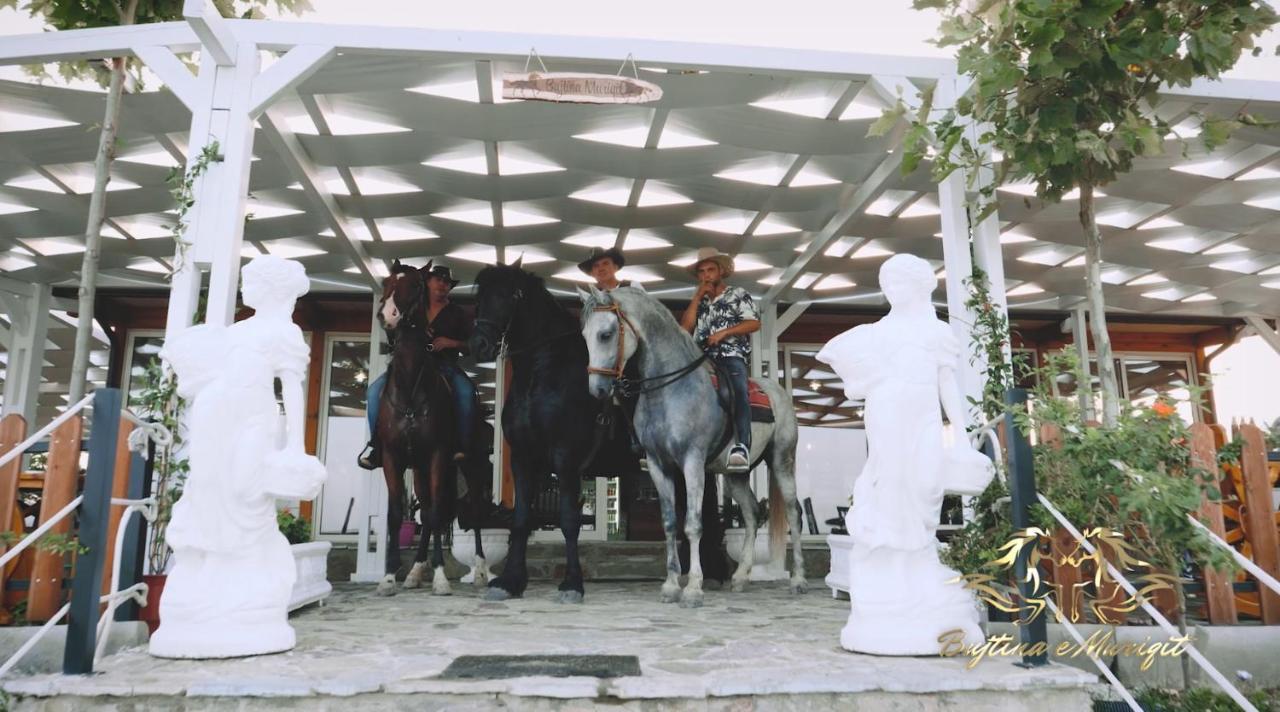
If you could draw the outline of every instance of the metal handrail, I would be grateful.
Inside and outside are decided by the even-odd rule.
[[[73,512],[83,502],[83,495],[79,495],[61,509],[41,525],[18,542],[15,546],[0,557],[0,567],[2,567],[32,544],[61,520]]]
[[[1089,658],[1111,685],[1133,710],[1144,712],[1144,710],[1110,668],[1102,662],[1098,655],[1090,648],[1086,647],[1086,641],[1075,627],[1062,613],[1057,604],[1050,596],[1044,600],[1068,633],[1082,649],[1086,650]]]
[[[95,662],[103,655],[115,609],[125,600],[132,600],[145,607],[148,588],[146,583],[137,583],[124,590],[117,590],[123,558],[124,537],[132,513],[141,513],[148,522],[156,518],[156,500],[152,498],[137,500],[110,498],[110,505],[127,507],[117,527],[109,593],[99,597],[98,602],[107,604],[107,610],[99,619],[96,631]],[[76,497],[0,557],[0,568],[15,558],[84,503],[84,494]],[[29,448],[94,401],[97,393],[91,393],[62,413],[47,425],[0,457],[0,467],[20,456]],[[172,443],[172,435],[168,429],[157,423],[146,422],[126,408],[121,408],[121,416],[139,427],[130,435],[129,448],[136,451],[149,439],[162,446]],[[0,676],[5,675],[56,625],[67,616],[73,603],[68,602],[36,631],[31,637],[0,666]],[[133,437],[140,432],[142,437]]]
[[[1193,515],[1188,514],[1188,519],[1197,527],[1206,533],[1212,541],[1228,551],[1236,561],[1260,582],[1280,595],[1280,583],[1268,573],[1259,567],[1251,560],[1243,555],[1201,522]]]
[[[1187,653],[1218,685],[1228,696],[1247,712],[1258,712],[1256,707],[1229,682],[1226,677],[1193,646],[1189,642],[1185,649]],[[1147,601],[1145,596],[1140,596],[1135,588],[1110,561],[1106,561],[1107,571],[1121,586],[1128,594],[1138,600],[1143,610],[1167,633],[1172,636],[1180,635],[1180,631],[1176,628],[1156,609]],[[1036,493],[1037,499],[1064,528],[1091,554],[1096,553],[1096,549],[1066,517],[1042,493]]]
[[[30,447],[41,440],[72,416],[84,409],[94,399],[95,395],[91,393],[59,415],[43,428],[16,446],[9,452],[0,457],[0,467],[19,457]]]

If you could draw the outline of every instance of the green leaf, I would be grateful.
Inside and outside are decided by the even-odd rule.
[[[907,108],[903,102],[899,100],[891,107],[883,111],[880,117],[869,126],[866,135],[868,137],[881,137],[888,134],[906,114]]]

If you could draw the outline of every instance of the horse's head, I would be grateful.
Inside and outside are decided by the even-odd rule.
[[[390,274],[382,280],[383,292],[379,305],[378,319],[386,331],[393,331],[403,323],[412,323],[417,315],[426,309],[426,283],[422,272],[417,268],[403,264],[396,260],[393,264]]]
[[[603,292],[592,286],[588,290],[578,289],[583,305],[581,317],[582,331],[589,355],[588,376],[588,389],[593,395],[602,400],[609,397],[616,379],[621,378],[625,365],[638,349],[639,337],[634,326],[623,312],[613,293]]]
[[[520,268],[521,259],[510,265],[494,265],[484,268],[477,276],[475,298],[476,320],[470,341],[470,348],[477,360],[486,361],[495,359],[504,338],[511,327],[519,304],[534,277]]]

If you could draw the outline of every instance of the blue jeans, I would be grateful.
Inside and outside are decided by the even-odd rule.
[[[737,442],[743,444],[750,450],[751,444],[751,418],[748,394],[748,368],[745,360],[739,357],[713,357],[715,364],[727,377],[731,385],[731,403],[733,411],[732,418],[737,436]]]
[[[476,394],[474,386],[464,370],[454,363],[441,361],[437,364],[441,373],[450,385],[454,396],[455,408],[461,442],[464,449],[470,444],[476,410]],[[367,404],[366,413],[372,440],[376,432],[377,421],[381,396],[386,383],[387,373],[385,372],[370,383],[367,392]]]

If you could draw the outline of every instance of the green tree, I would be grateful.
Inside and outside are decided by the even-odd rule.
[[[78,402],[84,394],[92,329],[98,267],[101,249],[101,228],[105,218],[107,186],[116,151],[120,103],[127,76],[132,74],[137,85],[139,65],[135,59],[128,57],[114,57],[110,59],[60,63],[58,73],[65,79],[91,77],[107,88],[104,114],[94,166],[94,186],[91,196],[85,232],[85,247],[80,276],[77,328],[70,381],[70,403]],[[19,0],[0,0],[0,10],[7,7],[23,11],[43,22],[50,31],[120,26],[182,20],[184,0],[27,0],[19,6]],[[268,7],[297,14],[310,9],[309,0],[213,0],[213,4],[224,17],[261,18]],[[30,73],[40,78],[49,77],[44,66],[27,68]]]
[[[1173,128],[1154,111],[1163,85],[1188,86],[1195,78],[1216,78],[1235,64],[1244,51],[1262,52],[1253,41],[1278,21],[1275,11],[1263,1],[1243,0],[913,0],[915,9],[934,8],[943,16],[937,45],[957,47],[958,73],[972,78],[971,87],[950,107],[938,107],[942,118],[929,122],[932,95],[924,96],[925,110],[910,116],[901,103],[887,113],[913,123],[905,138],[904,171],[914,168],[933,147],[933,174],[938,181],[958,169],[966,169],[971,180],[990,169],[995,179],[977,186],[985,206],[975,215],[980,221],[995,208],[994,188],[1009,181],[1031,181],[1039,198],[1055,203],[1070,191],[1079,190],[1079,218],[1084,234],[1090,323],[1102,382],[1104,424],[1114,427],[1119,414],[1119,397],[1107,327],[1101,277],[1101,237],[1095,216],[1095,191],[1131,169],[1135,158],[1162,153]],[[1208,151],[1226,141],[1234,128],[1260,123],[1243,112],[1235,117],[1200,117],[1202,142]],[[1004,155],[1001,161],[993,161],[993,149]]]

